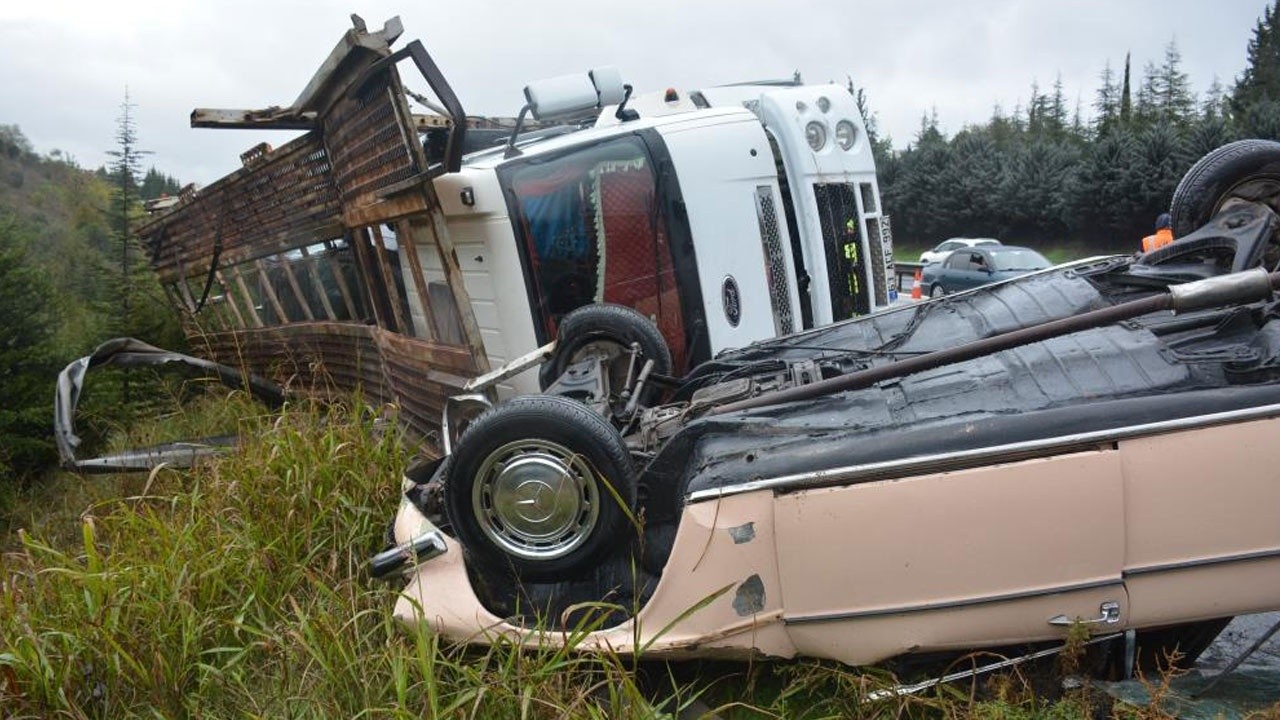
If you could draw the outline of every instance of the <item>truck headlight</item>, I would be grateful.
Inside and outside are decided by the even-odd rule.
[[[840,148],[847,151],[853,146],[857,138],[857,130],[853,123],[847,120],[842,120],[835,126],[835,139]]]
[[[815,151],[819,151],[825,146],[827,137],[827,131],[825,126],[819,121],[810,121],[805,128],[805,133],[806,139],[810,147]]]

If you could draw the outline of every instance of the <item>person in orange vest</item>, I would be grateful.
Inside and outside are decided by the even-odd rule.
[[[1142,253],[1148,253],[1173,242],[1174,238],[1171,226],[1171,217],[1169,213],[1161,213],[1156,220],[1154,234],[1144,237],[1142,241]]]

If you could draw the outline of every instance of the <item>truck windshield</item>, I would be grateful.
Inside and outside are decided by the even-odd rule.
[[[506,179],[508,192],[514,204],[513,220],[525,262],[536,321],[547,338],[554,337],[559,318],[575,308],[595,301],[627,305],[654,319],[669,343],[676,369],[685,367],[685,333],[667,223],[659,202],[652,161],[642,140],[633,136],[593,145],[548,159],[535,158],[513,170]]]

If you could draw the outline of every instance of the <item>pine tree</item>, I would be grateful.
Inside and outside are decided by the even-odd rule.
[[[1280,30],[1276,23],[1276,3],[1265,8],[1263,17],[1257,21],[1253,36],[1247,47],[1247,63],[1243,74],[1238,78],[1232,94],[1232,107],[1236,114],[1245,114],[1254,105],[1265,100],[1280,101]]]
[[[132,230],[139,213],[140,162],[142,155],[149,154],[137,147],[136,127],[132,114],[135,105],[130,101],[129,93],[126,87],[120,115],[117,120],[116,142],[117,148],[106,153],[114,159],[110,168],[110,175],[114,185],[114,191],[110,211],[114,240],[120,254],[120,295],[122,307],[121,319],[127,324],[131,314],[133,302],[133,261],[131,247],[134,243]]]
[[[1206,92],[1200,107],[1201,119],[1226,118],[1229,114],[1229,104],[1225,89],[1216,73]]]
[[[55,455],[50,435],[53,419],[52,415],[51,390],[56,368],[53,345],[56,323],[51,282],[47,275],[30,261],[28,249],[32,233],[10,215],[0,215],[0,387],[4,387],[4,401],[0,405],[0,479],[16,475],[20,480],[37,474],[53,462]]]
[[[1171,40],[1165,49],[1164,63],[1155,70],[1152,80],[1156,115],[1162,119],[1183,124],[1190,123],[1194,118],[1196,111],[1196,103],[1187,74],[1181,70],[1181,56],[1175,40]]]
[[[1119,104],[1119,118],[1122,123],[1127,123],[1131,121],[1132,117],[1131,82],[1131,70],[1130,53],[1126,52],[1121,92]]]
[[[1159,114],[1159,108],[1158,104],[1159,92],[1156,78],[1158,70],[1154,63],[1149,62],[1144,65],[1142,81],[1139,88],[1134,116],[1136,121],[1141,124],[1146,124],[1155,120]]]
[[[1115,122],[1119,115],[1120,89],[1116,86],[1114,74],[1109,60],[1108,59],[1099,77],[1101,84],[1096,93],[1093,106],[1096,113],[1094,123],[1095,129],[1100,133],[1104,132]]]

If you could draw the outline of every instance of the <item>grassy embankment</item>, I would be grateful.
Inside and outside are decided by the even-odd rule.
[[[267,416],[236,393],[171,417],[160,425],[166,432],[199,432],[210,418],[235,417],[246,440],[238,453],[189,472],[159,471],[147,476],[95,478],[59,476],[21,498],[0,526],[0,717],[263,717],[631,718],[668,717],[692,702],[704,703],[728,718],[808,717],[1059,718],[1088,716],[1089,696],[1080,692],[1051,701],[1037,697],[1017,674],[978,684],[944,688],[921,697],[861,702],[891,679],[887,673],[808,662],[722,666],[712,673],[650,665],[638,670],[633,659],[554,650],[520,651],[501,640],[489,648],[453,646],[424,628],[405,628],[389,618],[397,587],[373,582],[363,572],[367,556],[379,549],[408,451],[398,434],[381,429],[373,409],[335,410],[292,404],[280,416]],[[153,426],[120,441],[156,440]]]

